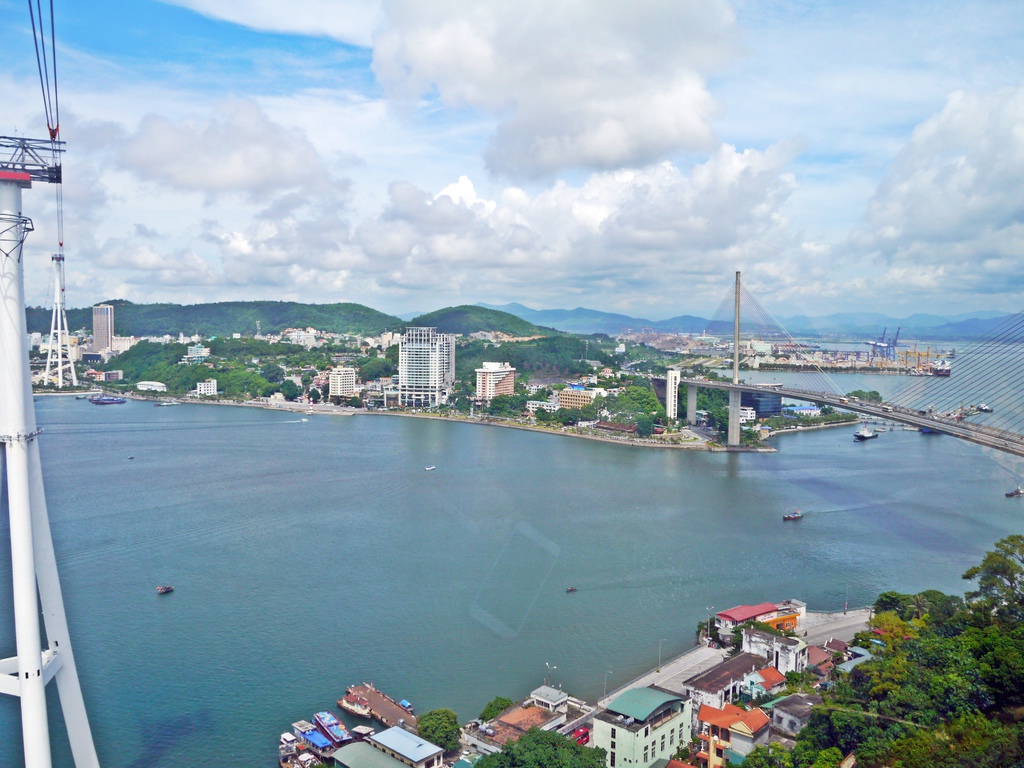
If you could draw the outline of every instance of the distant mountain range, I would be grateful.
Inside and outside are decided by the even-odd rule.
[[[920,313],[904,318],[895,318],[879,313],[838,313],[819,317],[795,316],[778,318],[787,331],[795,336],[860,339],[878,338],[884,330],[890,338],[899,327],[901,338],[923,340],[963,340],[981,336],[997,326],[1009,317],[1009,313],[990,310],[946,316]],[[615,336],[626,328],[636,331],[646,328],[668,332],[699,333],[708,327],[710,319],[689,315],[682,315],[659,321],[579,307],[572,309],[535,310],[518,303],[499,305],[480,303],[479,306],[510,313],[536,324],[579,334],[602,333]]]

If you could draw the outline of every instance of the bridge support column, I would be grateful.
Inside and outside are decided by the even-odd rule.
[[[688,424],[692,425],[696,424],[697,418],[697,399],[698,387],[695,385],[687,385],[687,395],[686,418]]]
[[[741,428],[740,421],[741,391],[737,390],[729,390],[728,423],[727,446],[736,446],[740,445],[740,432]]]

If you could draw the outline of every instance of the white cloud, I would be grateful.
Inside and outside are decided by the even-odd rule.
[[[1024,200],[1019,192],[1024,169],[1024,86],[985,93],[955,92],[940,113],[918,125],[871,200],[861,225],[852,233],[846,250],[872,256],[888,271],[883,280],[927,293],[955,291],[1019,295],[1024,285],[1022,272],[1024,249]]]
[[[283,3],[273,0],[164,0],[164,2],[189,8],[201,14],[257,30],[328,37],[359,46],[369,46],[374,29],[380,24],[381,13],[380,0],[305,0]]]
[[[606,169],[647,164],[680,149],[710,149],[715,145],[708,121],[716,108],[703,80],[706,72],[731,59],[735,32],[733,11],[721,0],[641,0],[629,4],[575,0],[552,4],[539,0],[488,4],[463,0],[423,3],[412,0],[393,0],[385,4],[387,23],[375,39],[374,68],[378,78],[395,97],[413,98],[434,92],[446,106],[478,108],[497,115],[500,121],[486,156],[491,169],[515,178],[544,175],[575,167]]]

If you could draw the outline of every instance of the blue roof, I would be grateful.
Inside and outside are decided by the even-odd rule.
[[[322,749],[330,748],[333,744],[323,734],[316,730],[312,730],[303,733],[300,737],[315,747]]]
[[[438,753],[443,752],[442,748],[427,741],[399,726],[395,726],[369,738],[379,744],[408,759],[413,763],[417,763]]]

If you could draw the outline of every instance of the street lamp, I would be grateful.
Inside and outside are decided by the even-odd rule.
[[[711,616],[711,612],[714,608],[714,606],[705,607],[708,615],[708,639],[709,643],[711,642],[712,632]]]
[[[550,688],[551,684],[551,671],[557,670],[557,666],[553,666],[546,662],[545,661],[545,665],[547,669],[547,681],[546,683]]]
[[[601,699],[607,698],[607,681],[608,675],[614,673],[610,670],[605,672],[604,677],[604,694]]]
[[[668,640],[663,638],[659,640],[659,660],[658,667],[657,671],[660,672],[662,664],[662,643]]]

